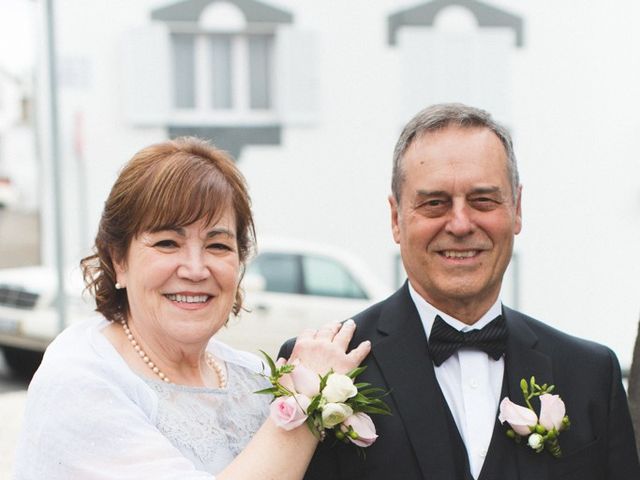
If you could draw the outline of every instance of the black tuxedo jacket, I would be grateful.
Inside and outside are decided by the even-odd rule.
[[[547,452],[539,453],[506,437],[506,428],[496,421],[491,443],[479,480],[606,480],[640,480],[640,471],[630,417],[617,360],[612,351],[603,346],[567,335],[505,306],[503,312],[509,331],[502,396],[508,395],[515,403],[523,404],[520,379],[535,376],[538,384],[553,384],[565,403],[572,427],[559,435],[563,456],[557,460]],[[423,327],[406,284],[392,296],[353,317],[357,327],[352,346],[368,338],[372,343],[372,352],[363,363],[368,369],[357,379],[392,391],[386,399],[393,412],[391,416],[373,416],[379,439],[361,455],[354,446],[327,440],[319,446],[307,472],[306,479],[471,480],[466,451],[436,379]],[[280,356],[288,358],[293,342],[289,341],[281,348]]]

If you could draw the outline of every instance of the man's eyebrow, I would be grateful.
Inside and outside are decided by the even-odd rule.
[[[499,186],[489,186],[487,187],[480,187],[474,188],[471,192],[471,194],[484,194],[501,193],[501,190]]]
[[[427,190],[419,189],[416,191],[416,195],[421,197],[438,196],[449,196],[449,193],[443,190]]]

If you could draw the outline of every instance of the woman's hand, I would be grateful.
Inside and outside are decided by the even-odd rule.
[[[341,324],[333,322],[325,325],[318,330],[308,329],[298,336],[288,363],[298,360],[307,368],[312,370],[319,374],[323,375],[332,369],[338,373],[346,373],[355,368],[364,360],[371,350],[371,344],[368,340],[361,343],[357,347],[346,354],[349,343],[353,336],[356,327],[354,321],[350,319]]]

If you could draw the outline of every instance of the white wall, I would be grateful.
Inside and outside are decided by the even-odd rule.
[[[491,1],[525,18],[525,46],[513,51],[511,115],[524,190],[524,228],[515,245],[521,260],[521,309],[565,330],[610,345],[628,366],[640,311],[640,261],[633,253],[640,241],[640,170],[639,153],[640,59],[633,47],[640,44],[640,34],[633,21],[640,17],[640,4],[632,0],[620,0],[614,8],[599,2],[575,2],[568,0]],[[320,46],[320,108],[315,126],[284,129],[282,146],[251,147],[244,150],[239,165],[249,180],[260,234],[293,236],[343,246],[361,255],[382,277],[392,280],[392,255],[396,250],[391,240],[387,202],[393,145],[401,127],[403,85],[398,50],[386,44],[386,15],[418,2],[389,0],[337,2],[279,0],[271,4],[293,11],[296,27],[316,32]],[[88,192],[87,213],[90,232],[94,230],[103,200],[121,164],[143,145],[165,138],[163,129],[132,129],[125,119],[120,101],[118,41],[127,29],[148,22],[148,9],[168,2],[150,1],[87,2],[80,0],[58,0],[58,25],[60,56],[85,59],[89,68],[86,83],[60,91],[67,179],[73,178],[73,150],[71,137],[76,112],[82,112]],[[81,210],[76,195],[69,192],[67,216],[70,254],[79,256],[77,211]]]

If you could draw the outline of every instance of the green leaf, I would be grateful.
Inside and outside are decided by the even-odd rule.
[[[359,410],[360,411],[366,413],[378,414],[385,415],[390,415],[391,411],[387,408],[383,408],[371,406],[367,406]]]
[[[279,389],[276,387],[269,387],[271,388],[267,388],[257,391],[253,392],[256,394],[271,394],[275,395],[278,391]]]
[[[321,399],[321,395],[316,395],[312,400],[309,405],[307,409],[307,414],[310,416],[317,410]]]
[[[369,383],[364,382],[362,383],[355,383],[354,386],[360,391],[364,388],[371,386],[371,384]]]
[[[277,373],[277,369],[274,362],[268,354],[264,351],[263,350],[259,350],[265,358],[268,363],[271,373],[272,376],[276,376]]]
[[[366,370],[367,366],[361,366],[363,367],[358,367],[352,370],[346,374],[346,375],[352,379],[354,379],[364,371]]]

